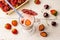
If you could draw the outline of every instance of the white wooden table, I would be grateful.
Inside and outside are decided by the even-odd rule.
[[[52,9],[56,9],[58,11],[58,16],[57,16],[57,19],[55,20],[58,23],[58,26],[57,27],[53,27],[51,26],[51,21],[54,21],[54,20],[48,20],[48,22],[50,26],[47,26],[47,24],[46,24],[46,20],[41,20],[40,24],[43,23],[46,26],[46,29],[44,31],[46,31],[48,33],[48,37],[46,37],[45,38],[40,36],[40,32],[38,30],[33,35],[28,35],[26,33],[22,33],[21,25],[19,23],[17,27],[15,27],[16,29],[18,29],[19,33],[18,35],[14,35],[11,33],[12,32],[5,29],[4,27],[6,23],[11,23],[12,20],[14,20],[14,19],[18,20],[18,15],[15,13],[12,14],[8,16],[0,9],[0,40],[60,40],[60,0],[41,0],[41,4],[39,5],[34,4],[34,0],[30,0],[29,3],[20,8],[19,10],[27,8],[27,9],[30,9],[36,11],[38,13],[38,16],[36,16],[37,18],[43,18],[44,19],[44,17],[43,17],[43,13],[41,13],[41,10],[45,8],[43,8],[44,4],[49,4],[50,5],[50,9],[49,10],[44,10],[44,12],[48,12],[50,15],[49,19],[54,19],[56,17],[52,16],[49,11],[48,11]],[[38,25],[36,25],[37,27],[36,29],[38,29]],[[20,22],[18,21],[18,22]],[[14,27],[13,27],[14,28]]]

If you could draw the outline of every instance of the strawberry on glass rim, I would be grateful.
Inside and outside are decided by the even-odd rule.
[[[19,18],[19,22],[22,26],[23,30],[23,33],[25,31],[29,34],[33,34],[35,31],[34,23],[35,21],[35,17],[31,15],[25,14],[23,13],[24,18],[23,16],[23,18]]]
[[[22,28],[29,29],[33,26],[35,17],[31,15],[25,14],[23,12],[22,16],[23,14],[24,18],[19,18],[19,21],[22,26],[24,27]]]

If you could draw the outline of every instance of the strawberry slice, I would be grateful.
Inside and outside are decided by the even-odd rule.
[[[30,10],[27,9],[24,9],[22,10],[24,13]]]
[[[40,4],[41,3],[40,0],[35,0],[34,3],[36,4]]]
[[[57,16],[57,11],[55,10],[50,10],[50,11],[52,15]]]
[[[33,16],[37,15],[37,13],[31,10],[29,10],[30,15],[35,15]]]
[[[23,9],[22,12],[27,14],[30,15],[36,16],[37,14],[37,13],[31,10],[25,9]]]

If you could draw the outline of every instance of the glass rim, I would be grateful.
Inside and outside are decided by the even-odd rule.
[[[25,26],[20,23],[21,16],[20,18],[19,16],[19,23],[25,28],[31,28],[31,26],[33,26],[35,21],[35,17],[33,16],[32,16],[34,20],[32,24],[33,25],[31,25],[28,27]]]

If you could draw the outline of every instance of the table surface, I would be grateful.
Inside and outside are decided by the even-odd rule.
[[[40,22],[40,24],[44,24],[46,28],[45,29],[44,31],[48,33],[48,37],[41,37],[40,34],[41,30],[39,33],[38,28],[38,23],[36,23],[35,27],[36,25],[36,30],[34,34],[32,35],[30,34],[29,36],[27,33],[23,33],[21,25],[19,23],[18,25],[17,27],[12,27],[18,29],[19,33],[18,35],[13,35],[11,32],[11,30],[9,31],[4,28],[5,24],[7,23],[11,23],[12,20],[17,20],[19,22],[18,19],[18,15],[15,13],[14,13],[10,15],[6,15],[6,13],[4,13],[0,8],[0,40],[60,40],[60,30],[59,32],[60,28],[60,17],[59,19],[60,15],[60,7],[59,3],[60,5],[60,0],[41,0],[41,4],[39,5],[34,4],[34,0],[29,0],[29,3],[28,3],[20,8],[19,10],[26,9],[24,8],[33,10],[39,14],[35,17],[41,19]],[[43,12],[48,12],[50,15],[49,19],[54,19],[52,20],[48,20],[48,22],[50,26],[47,25],[46,20],[44,20],[43,13],[41,13],[41,10],[43,10]],[[58,12],[58,16],[56,17],[52,16],[49,11],[50,10],[52,9],[56,9]],[[46,4],[50,5],[50,9],[48,10],[46,10],[42,7]],[[51,24],[52,21],[56,21],[58,25],[56,26],[58,27],[52,27]],[[55,18],[56,20],[54,20]],[[58,19],[56,19],[56,18],[57,18]],[[43,20],[42,21],[42,19],[43,19]]]

